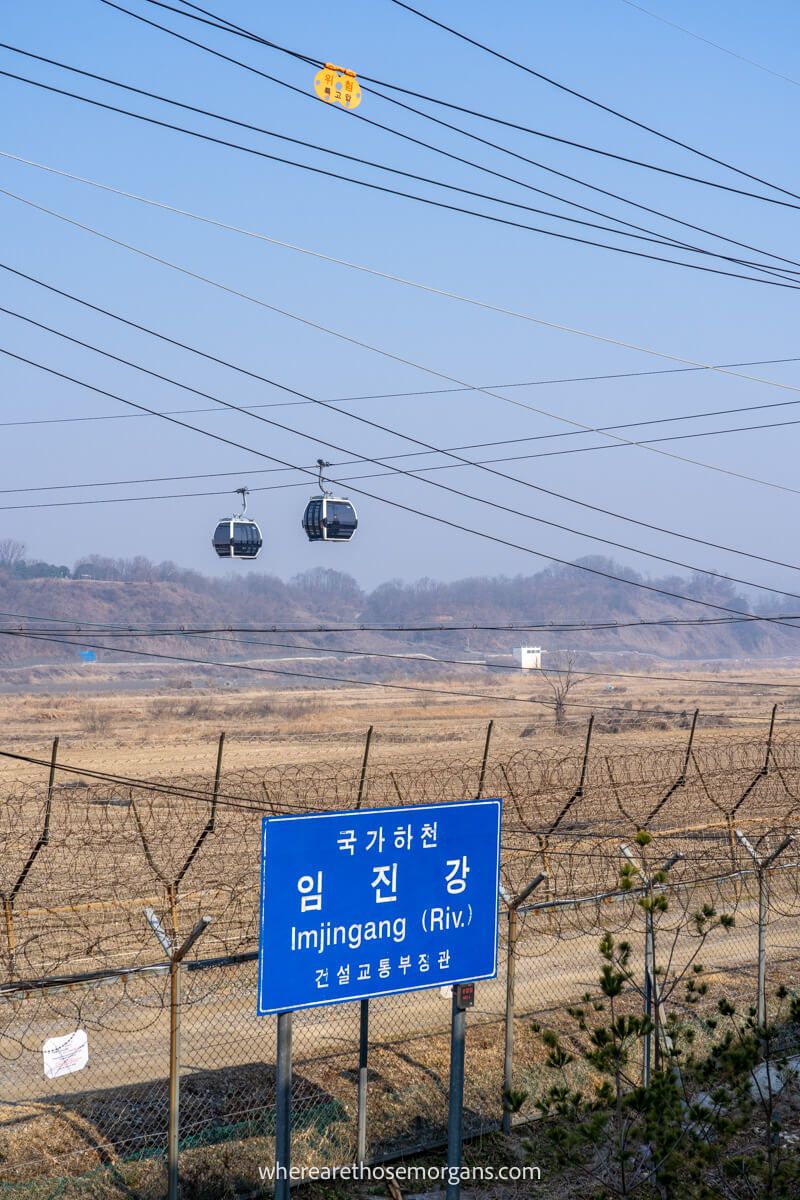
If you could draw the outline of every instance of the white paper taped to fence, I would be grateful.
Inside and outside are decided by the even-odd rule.
[[[88,1036],[86,1031],[80,1029],[67,1035],[47,1039],[43,1044],[44,1075],[48,1078],[55,1078],[79,1071],[87,1066],[89,1059]]]

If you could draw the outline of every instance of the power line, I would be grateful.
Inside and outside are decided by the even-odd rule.
[[[359,687],[375,687],[460,698],[506,702],[531,706],[551,706],[546,701],[527,698],[469,692],[464,690],[435,688],[388,682],[358,680],[337,676],[258,666],[252,664],[234,663],[161,653],[113,647],[98,643],[81,640],[77,641],[29,633],[20,634],[15,631],[0,631],[0,636],[21,638],[44,642],[104,651],[110,653],[205,666],[222,667],[226,669],[330,683],[344,684]],[[652,715],[661,715],[652,710],[647,710]],[[591,707],[586,704],[579,707]]]
[[[549,133],[426,94],[417,89],[412,89],[367,75],[359,70],[358,76],[363,90],[366,83],[376,84],[382,87],[496,124],[548,140],[687,181],[784,207],[797,208],[792,202],[735,187],[731,185],[671,169]],[[269,47],[314,66],[323,66],[323,61],[289,49],[249,31],[223,18],[217,18],[216,23],[157,0],[145,0],[150,4],[223,31]],[[153,23],[109,0],[100,0],[108,7],[115,8],[146,23]],[[199,11],[209,12],[196,5],[190,5]]]
[[[301,162],[235,142],[89,97],[75,92],[0,69],[0,76],[104,110],[229,149],[326,177],[447,211],[477,218],[504,226],[648,260],[661,262],[697,271],[790,290],[798,290],[799,285],[782,274],[772,277],[775,273],[772,267],[756,267],[768,272],[770,277],[761,277],[671,258],[529,224],[494,214],[482,212],[374,182],[353,177],[315,165]],[[366,166],[376,166],[367,160],[317,146],[300,139],[275,133],[269,135],[321,152],[347,158]],[[460,191],[467,191],[448,184],[426,179],[432,185]],[[547,213],[560,220],[588,224],[574,218]],[[404,175],[411,174],[392,168],[380,168]],[[530,207],[511,201],[500,201],[522,208]],[[469,193],[491,201],[497,198],[483,196],[479,193]],[[619,236],[639,236],[620,232]]]
[[[112,487],[151,484],[155,482],[180,482],[189,480],[226,478],[243,474],[241,469],[234,472],[217,472],[202,474],[154,476],[154,478],[125,480],[97,480],[80,484],[64,484],[16,488],[1,488],[0,494],[32,492],[73,490],[73,488],[98,487]],[[166,496],[151,497],[93,498],[89,500],[78,500],[78,502],[25,504],[9,505],[0,505],[0,511],[15,511],[34,508],[60,508],[70,506],[92,505],[108,503],[129,503],[139,500],[172,499],[211,496],[223,496],[228,492],[196,492],[192,493],[173,493]],[[755,560],[791,570],[800,570],[795,564],[783,562],[783,560],[771,558],[748,551],[741,550],[689,534],[684,534],[650,524],[631,517],[620,516],[620,520],[627,520],[645,527],[702,545]],[[131,360],[123,359],[118,355],[111,354],[93,344],[84,342],[50,326],[43,324],[16,312],[0,306],[0,311],[28,322],[57,336],[63,337],[97,353],[105,355],[125,365],[153,374],[158,378],[186,390],[195,392],[199,395],[210,396],[205,392],[200,392],[189,385],[183,384],[173,379],[140,366]],[[516,455],[497,458],[490,460],[459,460],[452,464],[439,464],[439,466],[408,469],[404,474],[418,478],[422,475],[456,467],[483,466],[496,462],[527,460],[531,458],[542,457],[538,454],[533,455]],[[476,444],[454,448],[444,449],[434,449],[423,451],[410,451],[400,455],[387,455],[379,460],[371,460],[371,458],[359,457],[339,463],[332,463],[331,466],[336,467],[348,466],[353,463],[370,462],[383,464],[403,458],[416,457],[424,454],[431,455],[440,454],[447,455],[452,454],[452,450],[475,449]],[[302,470],[308,474],[313,474],[314,468],[310,464],[306,467],[276,467],[259,470],[251,474],[268,474],[285,470]],[[381,472],[376,474],[348,476],[338,482],[348,482],[352,480],[380,478],[393,472],[390,468],[389,472]],[[481,443],[477,444],[477,448],[489,445],[502,445],[538,439],[534,438],[509,439],[509,442]],[[253,488],[253,491],[270,491],[285,487],[304,486],[300,484],[279,485],[275,488],[265,487]],[[281,425],[280,427],[292,433],[300,432],[293,427]],[[800,421],[775,422],[781,425],[789,425],[800,424]],[[709,432],[737,432],[735,431],[707,431],[703,434],[696,434],[696,436],[709,436]],[[734,577],[732,582],[740,582],[752,587],[750,581],[736,581]],[[263,381],[277,386],[283,386],[265,378]],[[610,514],[610,510],[602,510],[605,515],[619,516],[617,514]],[[758,426],[746,426],[748,431]],[[168,413],[158,413],[154,415],[171,415]],[[781,591],[781,595],[787,595],[793,594]],[[249,415],[250,409],[241,410]],[[219,409],[212,409],[212,412],[219,412]],[[111,317],[117,314],[106,313]],[[189,351],[194,348],[185,346]],[[538,520],[534,516],[529,520]],[[126,319],[118,317],[121,321]],[[235,406],[238,411],[240,406]]]
[[[448,129],[510,157],[526,163],[555,176],[576,183],[582,187],[642,211],[734,246],[767,256],[795,266],[794,260],[739,240],[663,211],[587,181],[570,173],[559,170],[501,144],[476,134],[384,92],[373,86],[368,91],[385,102],[391,104],[442,127]],[[631,228],[643,230],[648,228],[598,210],[604,215]],[[686,248],[689,244],[672,237],[672,244]],[[588,206],[578,205],[591,211],[596,211]]]
[[[657,21],[683,33],[692,38],[720,51],[725,54],[776,78],[780,79],[800,88],[800,81],[773,69],[700,34],[693,31],[644,7],[633,0],[622,0],[622,2]]]
[[[278,467],[262,469],[241,468],[236,471],[217,472],[120,480],[97,480],[87,482],[30,486],[0,489],[0,495],[32,493],[139,485],[163,482],[180,482],[194,480],[237,477],[245,472],[250,476],[285,472],[295,468]],[[676,435],[649,440],[641,445],[686,439],[778,428],[800,424],[800,419]],[[605,444],[593,446],[525,454],[506,455],[498,458],[474,460],[474,465],[526,461],[539,458],[597,450],[620,448]],[[514,445],[556,437],[568,437],[572,434],[556,435],[535,435],[486,443],[469,444],[441,451],[472,449],[503,445]],[[456,462],[425,467],[409,468],[408,474],[414,476],[448,470],[461,469],[465,464]],[[410,458],[432,456],[439,451],[410,451],[399,454],[382,456],[381,462],[389,462]],[[793,565],[742,550],[736,550],[739,555],[792,569]],[[393,473],[386,471],[367,475],[339,476],[337,482],[341,484],[354,480],[385,477]],[[164,415],[202,413],[224,413],[220,408],[167,410]],[[329,466],[336,468],[363,463],[361,457],[331,462]],[[278,490],[306,485],[301,482],[250,489],[254,491]],[[100,497],[82,503],[97,504],[114,502],[114,498]],[[260,408],[282,407],[276,405],[242,406],[244,413]],[[186,497],[206,495],[227,495],[229,492],[207,493],[180,493]],[[169,499],[176,497],[143,496],[127,498],[132,500]],[[56,424],[63,423],[57,417],[29,424]],[[717,548],[723,547],[693,536],[694,541]],[[0,510],[30,507],[26,505],[13,506],[0,506]],[[132,419],[138,416],[150,418],[150,413],[129,415]],[[93,418],[64,418],[75,421],[88,420]],[[314,465],[309,464],[301,469],[312,470]],[[682,418],[661,418],[665,422]],[[674,536],[682,536],[673,531]]]
[[[100,234],[101,237],[110,241],[116,241],[116,239],[112,239],[108,238],[108,235]],[[147,252],[139,252],[145,254],[145,257],[154,258],[156,257],[154,256],[149,256],[151,255]],[[204,277],[194,275],[194,272],[188,272],[187,270],[186,274],[190,274],[194,277],[198,277],[202,278]],[[175,424],[184,425],[186,426],[186,422],[176,421]],[[65,218],[68,222],[76,224],[80,224],[77,222],[72,222],[71,218]],[[228,444],[238,445],[235,443],[230,443],[228,438],[223,440],[228,440]],[[263,301],[254,301],[259,303],[260,304],[265,304],[265,302]],[[35,208],[41,208],[41,206],[39,205],[35,205],[34,204]],[[271,422],[271,424],[277,424],[277,422]],[[233,407],[235,408],[237,406],[226,406],[229,407]],[[184,270],[186,269],[179,268],[179,270]],[[186,427],[195,428],[192,426],[188,426]],[[481,502],[484,503],[492,503],[490,502]],[[223,403],[225,402],[219,401],[219,403]],[[143,407],[141,406],[133,406],[136,407]],[[157,414],[160,415],[167,415],[165,414]],[[271,307],[273,306],[269,306],[265,305],[267,307]],[[24,202],[27,203],[33,203],[31,202]],[[225,290],[230,290],[226,288],[225,288]],[[142,409],[145,410],[149,410],[147,409]],[[51,210],[47,210],[45,211],[49,211]],[[546,556],[544,557],[548,557],[550,556]],[[266,423],[269,424],[269,422]],[[9,193],[12,194],[14,193]],[[37,365],[39,364],[34,364]],[[205,432],[207,431],[202,431]],[[295,432],[297,431],[292,431]],[[269,457],[271,456],[266,456]],[[465,493],[460,493],[463,494]]]
[[[715,416],[751,413],[799,405],[799,400],[687,413],[664,417],[657,417],[596,427],[585,432],[606,432],[704,419]],[[582,447],[554,453],[579,453],[601,449],[647,446],[659,441],[664,442],[781,427],[794,422],[779,422],[752,426],[706,430],[657,438],[648,438],[633,442]],[[586,382],[616,380],[681,373],[693,368],[670,370],[620,373],[545,380],[486,384],[487,389],[509,389]],[[452,395],[484,390],[477,386],[458,387],[335,397],[329,397],[322,402],[328,405],[357,403],[369,400],[411,398]],[[150,414],[110,414],[106,413],[72,417],[33,418],[0,422],[0,428],[16,428],[140,419]],[[532,435],[490,442],[468,444],[457,449],[472,449],[585,436],[583,429],[556,433]],[[307,406],[314,402],[300,400],[241,405],[244,411],[259,411],[264,409]],[[758,360],[728,365],[735,366],[771,365],[799,362],[797,358]],[[174,415],[220,414],[219,408],[208,408],[165,410]],[[412,455],[407,454],[387,457],[407,457]],[[4,489],[15,491],[27,489]]]
[[[556,621],[535,623],[524,621],[507,623],[425,624],[362,622],[350,625],[298,624],[284,625],[272,624],[239,626],[230,624],[223,626],[136,626],[107,622],[76,621],[72,618],[60,618],[8,611],[0,612],[1,618],[48,622],[72,628],[57,628],[56,633],[80,633],[89,630],[96,633],[118,634],[128,637],[145,636],[149,637],[188,633],[302,634],[380,633],[525,632],[592,632],[644,627],[715,627],[746,623],[769,624],[800,619],[800,614],[771,615],[754,613],[739,616],[688,618],[684,617],[570,622]],[[24,627],[18,626],[8,631],[29,632]]]
[[[773,273],[778,270],[770,264],[755,262],[702,247],[617,218],[612,215],[569,200],[555,193],[546,192],[528,183],[436,146],[368,118],[369,123],[450,159],[501,179],[536,192],[638,231],[633,233],[500,197],[463,187],[305,141],[138,87],[5,43],[0,42],[0,48],[74,74],[249,131],[285,141],[407,178],[496,203],[641,241],[668,246]],[[800,267],[800,262],[775,255],[768,255],[794,267]],[[798,273],[785,266],[777,276],[785,279]],[[761,254],[766,253],[753,247],[743,247]],[[389,97],[384,97],[389,103],[401,103]],[[13,76],[20,80],[31,83],[20,76]]]
[[[394,652],[367,651],[349,647],[322,647],[306,644],[301,645],[265,642],[260,640],[235,639],[214,636],[213,640],[223,641],[229,644],[262,646],[270,648],[311,650],[323,654],[389,659],[426,665],[475,667],[495,671],[508,671],[525,674],[533,678],[545,678],[549,675],[561,676],[571,674],[581,677],[638,679],[663,682],[667,679],[672,682],[676,682],[717,686],[754,687],[800,692],[797,683],[733,679],[705,679],[669,674],[668,678],[663,674],[619,671],[613,668],[603,671],[580,668],[572,670],[550,666],[532,669],[514,665],[484,662],[478,663],[462,659],[445,658],[422,654],[402,654]],[[178,636],[209,638],[208,634],[182,633]]]
[[[519,483],[534,490],[601,513],[607,516],[611,516],[660,532],[670,534],[674,532],[661,527],[619,514],[592,504],[569,497],[563,494],[517,478],[498,471],[486,464],[476,463],[471,460],[461,458],[452,451],[443,451],[439,448],[421,440],[399,432],[381,424],[355,414],[342,414],[349,416],[353,419],[394,436],[401,436],[406,440],[414,443],[429,451],[437,453],[445,453],[449,456],[463,465],[478,466],[482,469],[509,481]],[[42,325],[31,318],[25,317],[20,314],[7,309],[2,309],[9,314],[29,322],[59,336],[66,337],[86,347],[124,364],[139,369],[173,384],[187,389],[214,401],[223,404],[227,407],[232,407],[238,411],[243,411],[248,415],[269,424],[275,425],[297,435],[300,431],[280,423],[275,422],[258,414],[241,409],[236,406],[231,406],[209,394],[200,392],[187,386],[160,374],[149,370],[118,356],[111,355],[97,347],[73,338],[51,327]],[[591,537],[595,540],[600,540],[607,544],[611,544],[618,548],[633,549],[638,553],[642,553],[649,557],[655,558],[683,568],[692,570],[697,569],[684,563],[630,547],[624,544],[613,542],[608,539],[600,539],[555,522],[547,521],[543,518],[536,518],[526,514],[518,514],[527,518],[542,522],[578,535]],[[312,400],[323,407],[327,407],[324,403],[294,389],[287,388],[273,380],[268,380],[264,377],[261,377],[264,381],[297,395],[306,400]],[[715,548],[729,551],[733,548],[724,547],[719,544],[711,543],[704,539],[697,539],[689,535],[675,534],[683,539],[688,540],[702,542],[707,545],[711,545]],[[507,512],[514,512],[506,506],[500,506],[490,501],[482,501]],[[477,499],[468,494],[452,489],[448,489],[467,499]],[[431,480],[424,480],[429,484],[440,487],[445,486]],[[385,465],[382,461],[371,458],[367,460],[376,464]],[[706,571],[700,568],[705,573],[717,577],[717,572]],[[327,442],[325,444],[329,445],[338,450],[343,448]],[[749,585],[747,581],[737,579],[733,581]],[[789,564],[778,564],[772,559],[773,565],[780,565],[789,566]],[[764,585],[754,584],[758,588],[764,588]],[[768,588],[764,590],[775,591],[775,589]],[[750,556],[748,551],[743,554]],[[110,315],[106,309],[106,315]],[[308,436],[301,433],[300,436]],[[791,594],[783,592],[779,594]],[[393,471],[398,469],[392,467]],[[731,551],[737,553],[736,549]],[[342,411],[334,409],[333,411]]]
[[[532,166],[598,193],[693,230],[745,249],[797,265],[794,261],[739,241],[637,202],[563,171],[554,168],[439,118],[407,102],[386,94],[372,87],[370,92],[389,104],[411,112],[432,123],[452,130],[470,139]],[[400,138],[422,146],[440,155],[466,163],[480,170],[512,181],[521,186],[592,214],[606,217],[641,232],[656,232],[551,192],[514,177],[510,177],[426,142],[359,112],[357,119]],[[220,59],[282,87],[313,102],[317,99],[309,91],[233,57],[164,25],[149,19],[118,4],[111,4],[114,8],[132,18]],[[346,113],[337,106],[330,106],[343,117],[351,118],[353,114]],[[181,16],[192,15],[180,11]],[[269,43],[272,48],[281,48]],[[234,30],[242,29],[235,25]]]
[[[409,662],[424,666],[458,666],[500,672],[513,672],[532,679],[573,674],[581,678],[622,678],[663,682],[668,681],[712,686],[755,687],[771,690],[776,689],[800,692],[800,687],[795,683],[730,678],[718,679],[705,679],[672,674],[621,671],[613,668],[603,671],[581,668],[567,669],[555,667],[527,668],[513,664],[471,661],[460,658],[445,658],[424,653],[413,654],[388,651],[373,651],[350,647],[326,647],[305,643],[301,644],[265,641],[238,637],[220,636],[220,631],[180,629],[169,635],[157,634],[136,630],[136,636],[148,638],[164,636],[215,641],[238,646],[256,646],[273,649],[313,651],[318,654]],[[98,631],[101,636],[129,638],[132,631],[121,629],[112,633],[106,630]],[[0,629],[0,635],[7,633],[30,632],[39,635],[40,630]],[[637,712],[653,711],[638,708]]]
[[[510,389],[620,380],[756,366],[795,364],[800,362],[800,355],[762,360],[751,360],[703,366],[692,366],[508,382],[489,384],[485,388]],[[0,268],[20,278],[151,335],[181,346],[196,354],[266,382],[263,377],[236,364],[217,358],[206,351],[175,342],[164,335],[98,306],[50,283],[0,261]],[[597,427],[586,427],[585,432],[608,432],[645,426],[679,422],[798,405],[800,399],[690,413]],[[474,384],[436,389],[362,394],[327,398],[324,402],[329,405],[381,399],[398,399],[485,391]],[[12,427],[134,419],[150,414],[101,414],[82,417],[48,418],[0,422],[0,427]],[[481,448],[491,445],[582,436],[584,429],[554,434],[534,435],[502,442],[470,444],[457,449]],[[308,406],[314,402],[309,399],[243,406],[250,409]],[[219,413],[219,408],[171,410],[171,415]],[[697,436],[738,431],[705,431]]]
[[[428,511],[423,511],[395,500],[391,500],[360,488],[351,488],[358,494],[377,500],[397,510],[410,513],[463,532],[467,532],[506,547],[521,550],[534,556],[617,582],[705,607],[739,616],[749,615],[740,610],[682,594],[638,580],[631,580],[580,562],[571,562],[487,532],[477,530]],[[213,439],[285,465],[290,465],[283,460],[259,450],[169,416],[91,384],[1,347],[0,352],[9,357],[33,366],[57,377],[123,403],[161,416],[170,423],[188,429]],[[437,483],[436,486],[484,504],[493,504],[483,498],[472,497]],[[238,407],[219,399],[218,402],[233,410]],[[400,468],[392,468],[399,473],[404,473]],[[788,624],[787,628],[797,628]]]
[[[59,772],[98,780],[136,789],[143,789],[170,796],[212,802],[228,808],[238,808],[248,812],[260,811],[261,805],[257,807],[252,803],[248,804],[239,797],[222,792],[214,792],[193,788],[187,785],[167,785],[160,781],[144,780],[83,767],[78,767],[59,760],[58,767]],[[0,751],[0,757],[32,765],[50,767],[52,760],[43,760],[33,756],[9,751]],[[271,800],[271,807],[292,812],[296,806]]]
[[[370,352],[506,403],[547,417],[585,432],[599,432],[616,443],[637,446],[668,458],[781,491],[800,494],[799,489],[691,458],[628,439],[486,388],[468,384],[458,378],[299,315],[122,240],[4,188],[0,188],[0,194],[108,242],[219,290]],[[224,226],[252,237],[428,293],[529,322],[541,327],[585,337],[601,343],[639,352],[694,368],[710,370],[729,377],[762,384],[795,394],[800,394],[800,387],[690,359],[552,321],[424,284],[359,264],[338,259],[257,233]],[[26,163],[46,171],[67,176],[81,182],[212,224],[218,222],[93,181],[75,176],[41,164]]]
[[[477,497],[415,473],[413,477],[465,499],[477,501],[510,515],[514,515],[567,532],[664,562],[682,568],[769,592],[800,599],[800,593],[796,597],[793,593],[689,564],[606,538],[584,532],[558,522],[514,509],[498,502]],[[447,455],[463,466],[477,466],[510,482],[519,482],[537,492],[569,502],[606,516],[610,516],[658,532],[672,535],[673,531],[582,501],[577,500],[537,484],[531,484],[499,471],[487,464],[463,458],[453,451],[444,450],[375,422],[334,409],[333,411],[360,421],[391,435],[398,436],[423,447],[430,452]],[[237,411],[244,411],[220,398],[96,346],[1,305],[1,312],[134,369]],[[261,415],[244,410],[245,415],[311,441],[319,442],[340,452],[348,452],[346,448]],[[408,476],[412,473],[385,460],[362,455],[361,459],[379,466],[389,465],[390,470]],[[676,534],[684,540],[700,541],[717,549],[738,553],[730,548],[685,534]],[[303,396],[308,399],[313,398],[270,380],[270,384]],[[772,564],[799,570],[797,566],[770,559]],[[303,468],[308,473],[313,474],[313,468]],[[42,367],[37,363],[23,359],[32,365]],[[0,352],[10,353],[1,347]],[[743,552],[749,558],[749,552]]]
[[[431,634],[460,632],[567,633],[574,635],[578,633],[611,632],[640,627],[690,628],[715,627],[749,623],[767,625],[800,620],[800,614],[750,614],[740,617],[711,619],[681,618],[640,619],[628,621],[570,622],[555,621],[538,624],[523,622],[500,624],[483,624],[478,622],[426,625],[391,624],[370,622],[332,626],[313,624],[282,626],[277,625],[173,626],[141,628],[130,626],[10,613],[4,615],[28,620],[57,621],[70,628],[47,629],[27,628],[22,625],[10,626],[6,632],[95,633],[134,639],[235,633],[254,634],[309,635],[359,633],[381,634],[426,632]],[[100,576],[90,578],[90,582],[102,583],[113,577]],[[672,674],[657,677],[671,680]],[[161,582],[170,582],[166,576]]]
[[[230,496],[230,489],[214,491],[199,491],[120,497],[112,496],[70,501],[52,501],[6,505],[0,505],[0,511],[22,511],[38,509],[60,508],[188,499]],[[312,469],[298,466],[293,468],[272,468],[265,471],[243,468],[237,471],[182,477],[163,477],[163,481],[196,478],[239,477],[245,474],[249,476],[292,469],[300,471]],[[581,453],[581,447],[570,450],[539,452],[531,454],[506,456],[484,460],[475,460],[473,466],[488,463],[525,461],[562,454]],[[409,468],[406,472],[407,476],[414,478],[449,470],[463,469],[463,464],[456,462],[427,467]],[[337,484],[343,484],[392,476],[394,472],[390,469],[362,474],[337,476]],[[717,435],[732,432],[742,432],[783,427],[800,424],[800,420],[741,427],[740,429],[708,431]],[[298,481],[264,486],[250,487],[250,493],[258,493],[307,487],[307,482]],[[759,561],[763,561],[792,569],[798,569],[794,565],[746,551],[738,550],[732,552]],[[63,488],[82,488],[92,486],[117,486],[127,482],[132,484],[138,481],[111,481],[103,484],[73,484],[35,490],[59,490]],[[681,437],[699,437],[705,434],[687,434],[654,440],[663,442],[677,440]],[[412,454],[385,456],[381,461],[388,463],[393,459],[415,456]],[[586,450],[602,450],[619,448],[612,445],[585,447]],[[717,544],[695,537],[694,541],[711,546]],[[31,489],[5,489],[5,492],[24,491]],[[141,484],[157,480],[140,480]],[[176,410],[190,413],[195,410]],[[639,443],[646,446],[651,443]],[[222,412],[218,409],[210,411]],[[365,461],[360,459],[351,461]]]
[[[556,80],[504,54],[423,12],[402,0],[389,0],[394,4],[455,37],[547,84],[656,137],[727,170],[799,200],[800,195],[723,160],[651,126]]]
[[[553,704],[549,700],[472,692],[456,689],[444,689],[389,682],[351,679],[346,677],[294,671],[281,668],[271,668],[253,664],[225,662],[144,650],[108,646],[100,643],[59,638],[37,634],[0,630],[0,636],[12,637],[103,651],[108,653],[175,662],[191,665],[210,666],[278,676],[311,680],[316,682],[344,684],[357,687],[374,687],[478,700],[485,700],[551,708]],[[628,719],[639,715],[685,717],[685,710],[648,709],[625,709]],[[616,705],[593,705],[578,701],[570,701],[570,707],[588,709],[594,712],[613,711],[619,719],[625,716]],[[732,720],[749,722],[753,719],[736,715],[712,713],[707,716],[725,716]]]
[[[138,87],[5,43],[0,42],[1,48],[89,79],[240,128],[373,168],[473,197],[627,237],[683,249],[763,270],[774,270],[769,264],[751,262],[677,240],[646,229],[636,234],[565,215],[449,183],[296,138]],[[399,135],[453,159],[523,187],[529,187],[526,183],[405,135]],[[14,79],[37,86],[49,86],[20,76],[12,75]],[[68,93],[73,99],[89,99],[74,93]],[[556,195],[555,199],[571,203]],[[125,110],[113,109],[130,116]],[[244,149],[231,143],[232,148]],[[785,271],[779,277],[786,278]]]

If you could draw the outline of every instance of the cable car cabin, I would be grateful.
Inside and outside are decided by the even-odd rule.
[[[213,533],[212,544],[219,558],[256,559],[263,544],[263,538],[258,524],[246,515],[248,489],[244,487],[235,490],[241,495],[243,503],[242,511],[237,515],[221,519]]]
[[[317,462],[320,493],[309,500],[302,519],[302,525],[310,541],[330,541],[345,542],[351,539],[358,526],[356,510],[349,500],[334,495],[325,489],[323,470],[332,464],[320,458]]]
[[[309,541],[328,541],[345,542],[350,540],[356,531],[358,524],[358,520],[355,508],[348,500],[326,494],[310,498],[303,515],[302,524]]]
[[[222,558],[256,559],[263,545],[263,538],[259,527],[254,520],[239,517],[221,520],[214,531],[212,542],[218,556]]]

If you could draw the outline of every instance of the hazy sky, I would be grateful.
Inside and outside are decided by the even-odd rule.
[[[788,291],[632,258],[422,205],[159,129],[0,77],[3,150],[288,242],[564,324],[709,363],[798,356],[797,301]],[[209,543],[215,520],[236,502],[225,495],[0,512],[0,535],[24,539],[32,556],[68,563],[88,552],[165,559],[212,571],[268,570],[284,577],[320,563],[348,570],[367,586],[385,578],[531,572],[544,561],[356,496],[362,526],[350,547],[308,545],[299,524],[310,485],[257,491],[303,478],[249,452],[220,444],[1,356],[3,489],[98,484],[71,492],[4,493],[2,505],[189,492],[218,493],[247,483],[267,542],[257,565],[218,564]],[[668,366],[648,356],[436,297],[140,204],[0,158],[0,186],[301,317],[470,384],[493,385]],[[308,99],[253,76],[92,0],[33,0],[2,6],[5,42],[271,130],[528,205],[581,215],[561,204],[432,153],[358,120],[365,115],[542,188],[664,231],[677,228],[424,121],[366,92],[358,115],[334,111],[313,98],[313,67],[134,0],[120,2],[301,87]],[[800,191],[795,148],[800,86],[731,57],[616,0],[501,4],[419,0],[425,10],[599,100],[792,191]],[[321,400],[446,387],[445,381],[174,272],[0,195],[4,263]],[[296,50],[569,138],[753,190],[765,190],[485,56],[384,0],[279,4],[216,0],[226,16]],[[573,497],[718,542],[793,563],[799,497],[632,447],[501,463],[499,469]],[[441,447],[562,433],[568,425],[482,394],[454,393],[352,401],[331,413],[311,404],[260,409],[296,434],[223,411],[186,416],[187,421],[294,464],[408,453],[414,446],[345,416],[356,412]],[[684,182],[441,110],[432,110],[531,158],[766,250],[793,256],[800,213]],[[718,375],[679,375],[506,389],[507,395],[570,419],[593,425],[800,399],[800,395]],[[298,397],[208,363],[0,271],[3,305],[235,404],[286,405]],[[696,564],[795,589],[795,574],[639,529],[467,467],[430,477],[530,514]],[[462,197],[156,103],[0,50],[1,68],[308,163],[564,232],[572,227],[539,215]],[[796,68],[800,13],[794,3],[652,3],[652,10],[787,76]],[[0,313],[0,346],[124,397],[166,412],[214,405]],[[395,477],[364,482],[375,493],[564,559],[610,551],[590,540],[451,496],[418,480]],[[662,444],[668,450],[795,489],[800,425]],[[660,435],[800,418],[799,406],[631,432]],[[593,435],[471,452],[484,458],[598,443]],[[108,482],[218,473],[231,477],[109,487]],[[753,368],[769,378],[800,385],[800,368],[791,365]],[[668,570],[633,553],[614,556],[648,573]],[[353,465],[330,472],[335,479],[376,469]]]

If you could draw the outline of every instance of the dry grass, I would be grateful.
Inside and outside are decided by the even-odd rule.
[[[393,758],[463,747],[472,755],[479,754],[488,718],[495,718],[495,745],[498,751],[525,745],[567,744],[581,740],[590,711],[596,712],[596,744],[648,746],[684,735],[695,707],[700,709],[699,737],[712,728],[716,737],[766,732],[772,702],[781,701],[779,721],[800,717],[799,670],[785,663],[766,666],[738,663],[725,670],[664,663],[656,679],[586,679],[574,693],[565,731],[555,732],[550,709],[529,701],[546,701],[550,694],[543,680],[511,673],[498,675],[456,668],[445,677],[408,680],[412,686],[481,692],[488,699],[476,700],[363,687],[327,686],[309,689],[257,687],[209,672],[204,677],[166,668],[155,680],[151,666],[111,669],[98,663],[91,676],[70,668],[35,668],[36,679],[18,679],[19,671],[0,672],[0,681],[22,690],[0,695],[3,749],[45,757],[49,740],[58,733],[64,761],[140,776],[205,770],[213,763],[215,738],[223,728],[229,736],[225,762],[232,768],[321,761],[344,764],[358,762],[367,726],[376,726],[375,753],[388,765]],[[738,688],[730,681],[744,677],[758,681],[753,688]],[[0,765],[0,774],[26,775],[25,768]],[[770,688],[774,682],[799,686],[779,691]],[[704,681],[689,685],[675,675]]]

